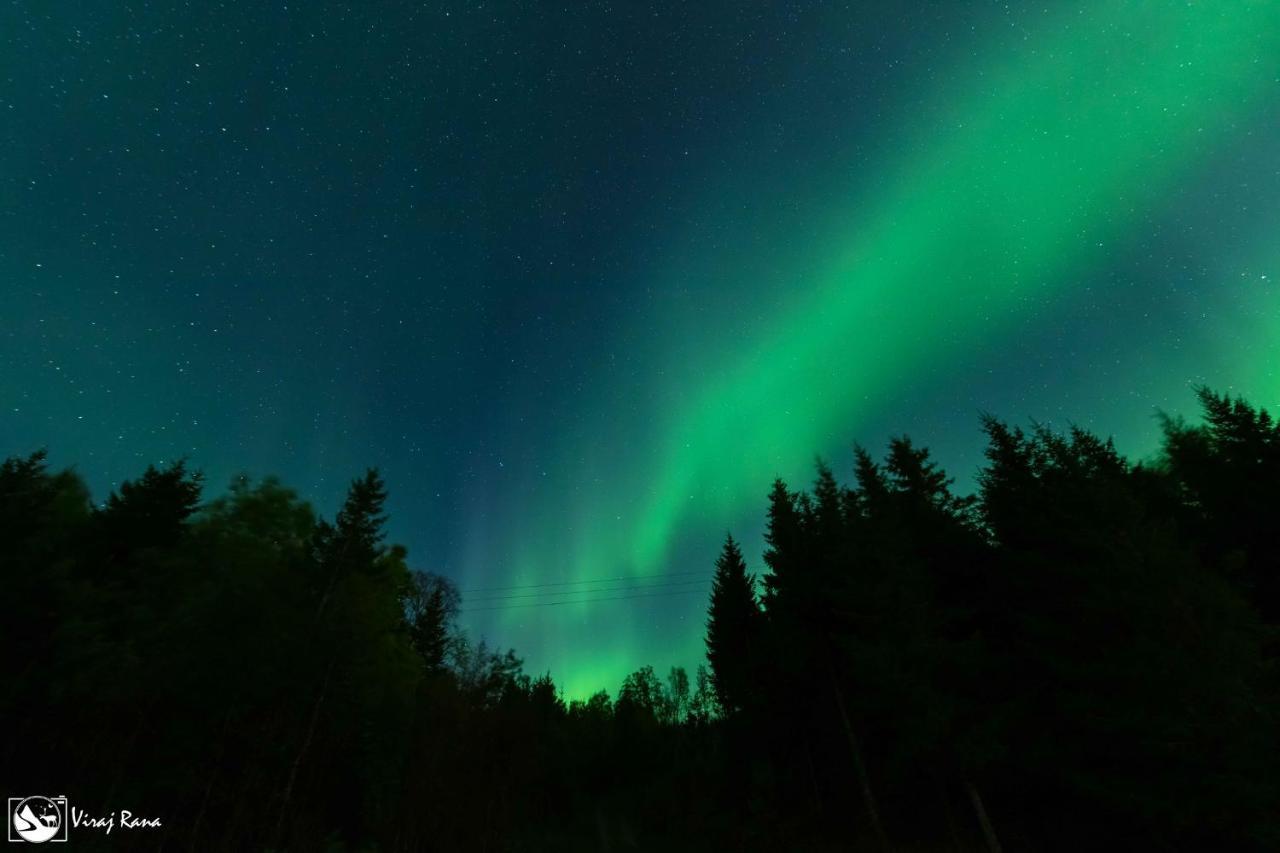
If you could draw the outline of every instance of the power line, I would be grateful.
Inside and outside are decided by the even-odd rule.
[[[511,586],[501,586],[465,589],[461,591],[464,595],[469,593],[484,592],[495,592],[552,587],[567,586],[618,581],[632,581],[650,579],[692,576],[706,576],[706,571],[690,571],[659,574],[621,576],[610,578],[579,580]]]
[[[502,600],[536,598],[551,596],[561,596],[596,593],[626,592],[707,583],[709,579],[704,579],[677,581],[655,584],[642,584],[617,586],[522,593],[507,595],[476,597],[465,599],[469,602],[500,601]]]
[[[568,604],[592,604],[602,602],[630,600],[634,599],[679,596],[684,595],[699,594],[702,590],[694,589],[695,590],[673,591],[665,592],[590,599],[573,599],[550,602],[540,602],[468,609],[459,611],[459,615],[470,613],[490,611],[500,611],[536,607],[544,607]]]

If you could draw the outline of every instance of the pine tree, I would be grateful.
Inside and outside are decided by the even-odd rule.
[[[928,448],[916,448],[909,437],[903,436],[890,441],[890,451],[886,461],[886,469],[892,489],[896,494],[906,496],[918,505],[939,509],[949,509],[954,499],[949,490],[952,480],[931,460]]]
[[[769,505],[765,538],[768,548],[764,555],[764,560],[770,571],[764,578],[764,606],[767,611],[773,611],[779,598],[786,598],[788,592],[795,587],[799,573],[804,570],[800,551],[803,543],[803,513],[799,495],[791,493],[782,479],[776,479],[769,495]]]
[[[428,674],[438,674],[444,671],[450,648],[454,641],[454,624],[460,601],[460,596],[454,584],[446,578],[428,572],[415,572],[412,576],[410,590],[406,603],[406,617],[410,638]]]
[[[839,548],[838,541],[843,531],[844,521],[844,496],[831,469],[821,458],[816,461],[817,474],[813,491],[813,526],[819,538],[826,541],[826,547],[832,550]]]
[[[163,470],[150,465],[140,479],[121,483],[119,491],[110,494],[104,507],[98,514],[100,534],[113,559],[124,563],[141,549],[170,547],[178,541],[199,504],[202,491],[202,474],[187,472],[185,461],[179,460]]]
[[[337,588],[343,579],[356,572],[369,573],[373,571],[383,553],[383,526],[386,521],[383,508],[387,495],[383,480],[376,469],[368,469],[363,477],[351,482],[346,499],[333,525],[323,522],[317,525],[313,546],[320,576],[324,579],[316,614],[317,623],[321,620]]]
[[[367,566],[382,553],[383,528],[387,519],[383,512],[387,494],[383,480],[376,469],[368,469],[364,476],[352,482],[345,501],[335,520],[333,544],[336,556],[354,566]]]
[[[1186,522],[1205,541],[1208,561],[1233,580],[1269,623],[1280,623],[1280,540],[1277,536],[1275,521],[1280,515],[1280,423],[1265,410],[1203,388],[1198,393],[1206,424],[1192,428],[1177,420],[1164,418],[1164,466],[1172,475],[1184,499]]]
[[[1107,813],[1114,845],[1129,837],[1173,847],[1176,836],[1192,850],[1205,842],[1191,836],[1210,824],[1209,813],[1232,814],[1240,827],[1264,812],[1253,762],[1269,748],[1258,709],[1259,666],[1254,618],[1220,578],[1206,572],[1174,523],[1145,500],[1151,491],[1146,472],[1139,474],[1107,441],[1077,428],[1060,435],[1040,426],[1025,434],[988,419],[988,466],[980,476],[985,517],[999,548],[983,607],[984,632],[990,641],[983,704],[990,708],[1003,759],[999,779],[1018,778],[1027,789],[1059,787],[1059,798],[1081,812]],[[1031,815],[1040,803],[1021,804]]]
[[[754,577],[749,575],[740,549],[731,536],[727,536],[721,555],[716,563],[707,622],[706,643],[708,660],[711,668],[711,679],[721,708],[728,714],[737,713],[751,704],[754,687],[752,673],[754,662],[753,658],[760,613],[754,590]]]
[[[855,459],[855,472],[858,501],[865,513],[872,513],[887,500],[888,488],[883,472],[865,448],[857,444],[854,449]]]

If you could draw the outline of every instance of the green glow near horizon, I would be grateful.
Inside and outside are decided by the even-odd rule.
[[[541,541],[529,542],[516,575],[535,578],[567,564],[574,578],[659,571],[692,511],[728,523],[762,507],[771,477],[806,468],[814,454],[844,439],[884,391],[921,373],[946,374],[946,360],[980,348],[1006,331],[1015,319],[1045,312],[1144,215],[1276,82],[1276,57],[1280,55],[1280,3],[1107,2],[1089,4],[1076,15],[1050,18],[1042,33],[1021,43],[992,45],[982,69],[962,69],[936,98],[929,124],[908,130],[883,192],[846,200],[851,213],[833,217],[828,233],[804,237],[820,253],[819,275],[795,282],[794,307],[749,336],[740,329],[707,329],[708,349],[725,360],[683,377],[664,377],[685,404],[655,415],[649,443],[616,452],[608,485],[577,501],[571,530],[553,529],[540,517]],[[566,694],[577,697],[604,685],[613,691],[626,671],[649,655],[629,656],[638,628],[624,617],[610,621],[584,604],[561,607],[548,631],[564,649]],[[694,627],[674,644],[686,664],[700,657],[701,632]],[[610,648],[591,647],[592,630],[609,625]]]

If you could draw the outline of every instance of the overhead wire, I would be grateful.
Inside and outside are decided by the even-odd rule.
[[[566,581],[505,586],[481,587],[461,590],[463,595],[480,592],[494,592],[541,588],[579,585],[583,584],[604,583],[616,581],[637,581],[651,579],[697,576],[706,576],[706,571],[688,571],[645,575],[627,575],[608,578],[584,579]]]
[[[623,592],[646,590],[706,583],[710,578],[697,579],[653,584],[629,584],[610,586],[567,589],[551,591],[531,592],[491,596],[473,597],[466,600],[471,602],[498,601],[516,599],[525,599],[598,593]]]
[[[466,608],[458,611],[460,615],[468,613],[513,610],[518,609],[555,606],[569,604],[591,604],[603,602],[632,600],[636,599],[681,596],[701,593],[702,589],[691,589],[650,593],[599,598],[573,599],[545,602],[535,602],[475,608]]]

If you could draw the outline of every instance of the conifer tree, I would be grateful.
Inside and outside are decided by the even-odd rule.
[[[1193,427],[1173,418],[1164,418],[1164,464],[1184,499],[1186,522],[1205,544],[1205,557],[1240,588],[1269,623],[1280,623],[1280,542],[1276,522],[1280,515],[1280,423],[1266,409],[1253,407],[1244,400],[1221,395],[1203,387],[1197,392],[1206,423]]]
[[[728,714],[739,712],[750,705],[753,692],[753,672],[757,627],[760,614],[754,590],[754,577],[749,575],[740,548],[730,535],[726,537],[722,552],[716,563],[707,622],[706,642],[708,662],[711,668],[711,679],[721,708]]]
[[[768,546],[763,558],[770,571],[764,578],[764,606],[767,611],[773,611],[779,597],[785,597],[787,588],[795,586],[798,574],[804,569],[801,553],[803,530],[803,514],[798,495],[791,493],[782,479],[776,479],[770,493],[765,539]]]
[[[454,640],[454,624],[460,601],[460,596],[455,585],[446,578],[428,572],[416,572],[412,574],[410,591],[406,603],[406,617],[410,638],[428,674],[439,674],[444,671],[450,647]]]

